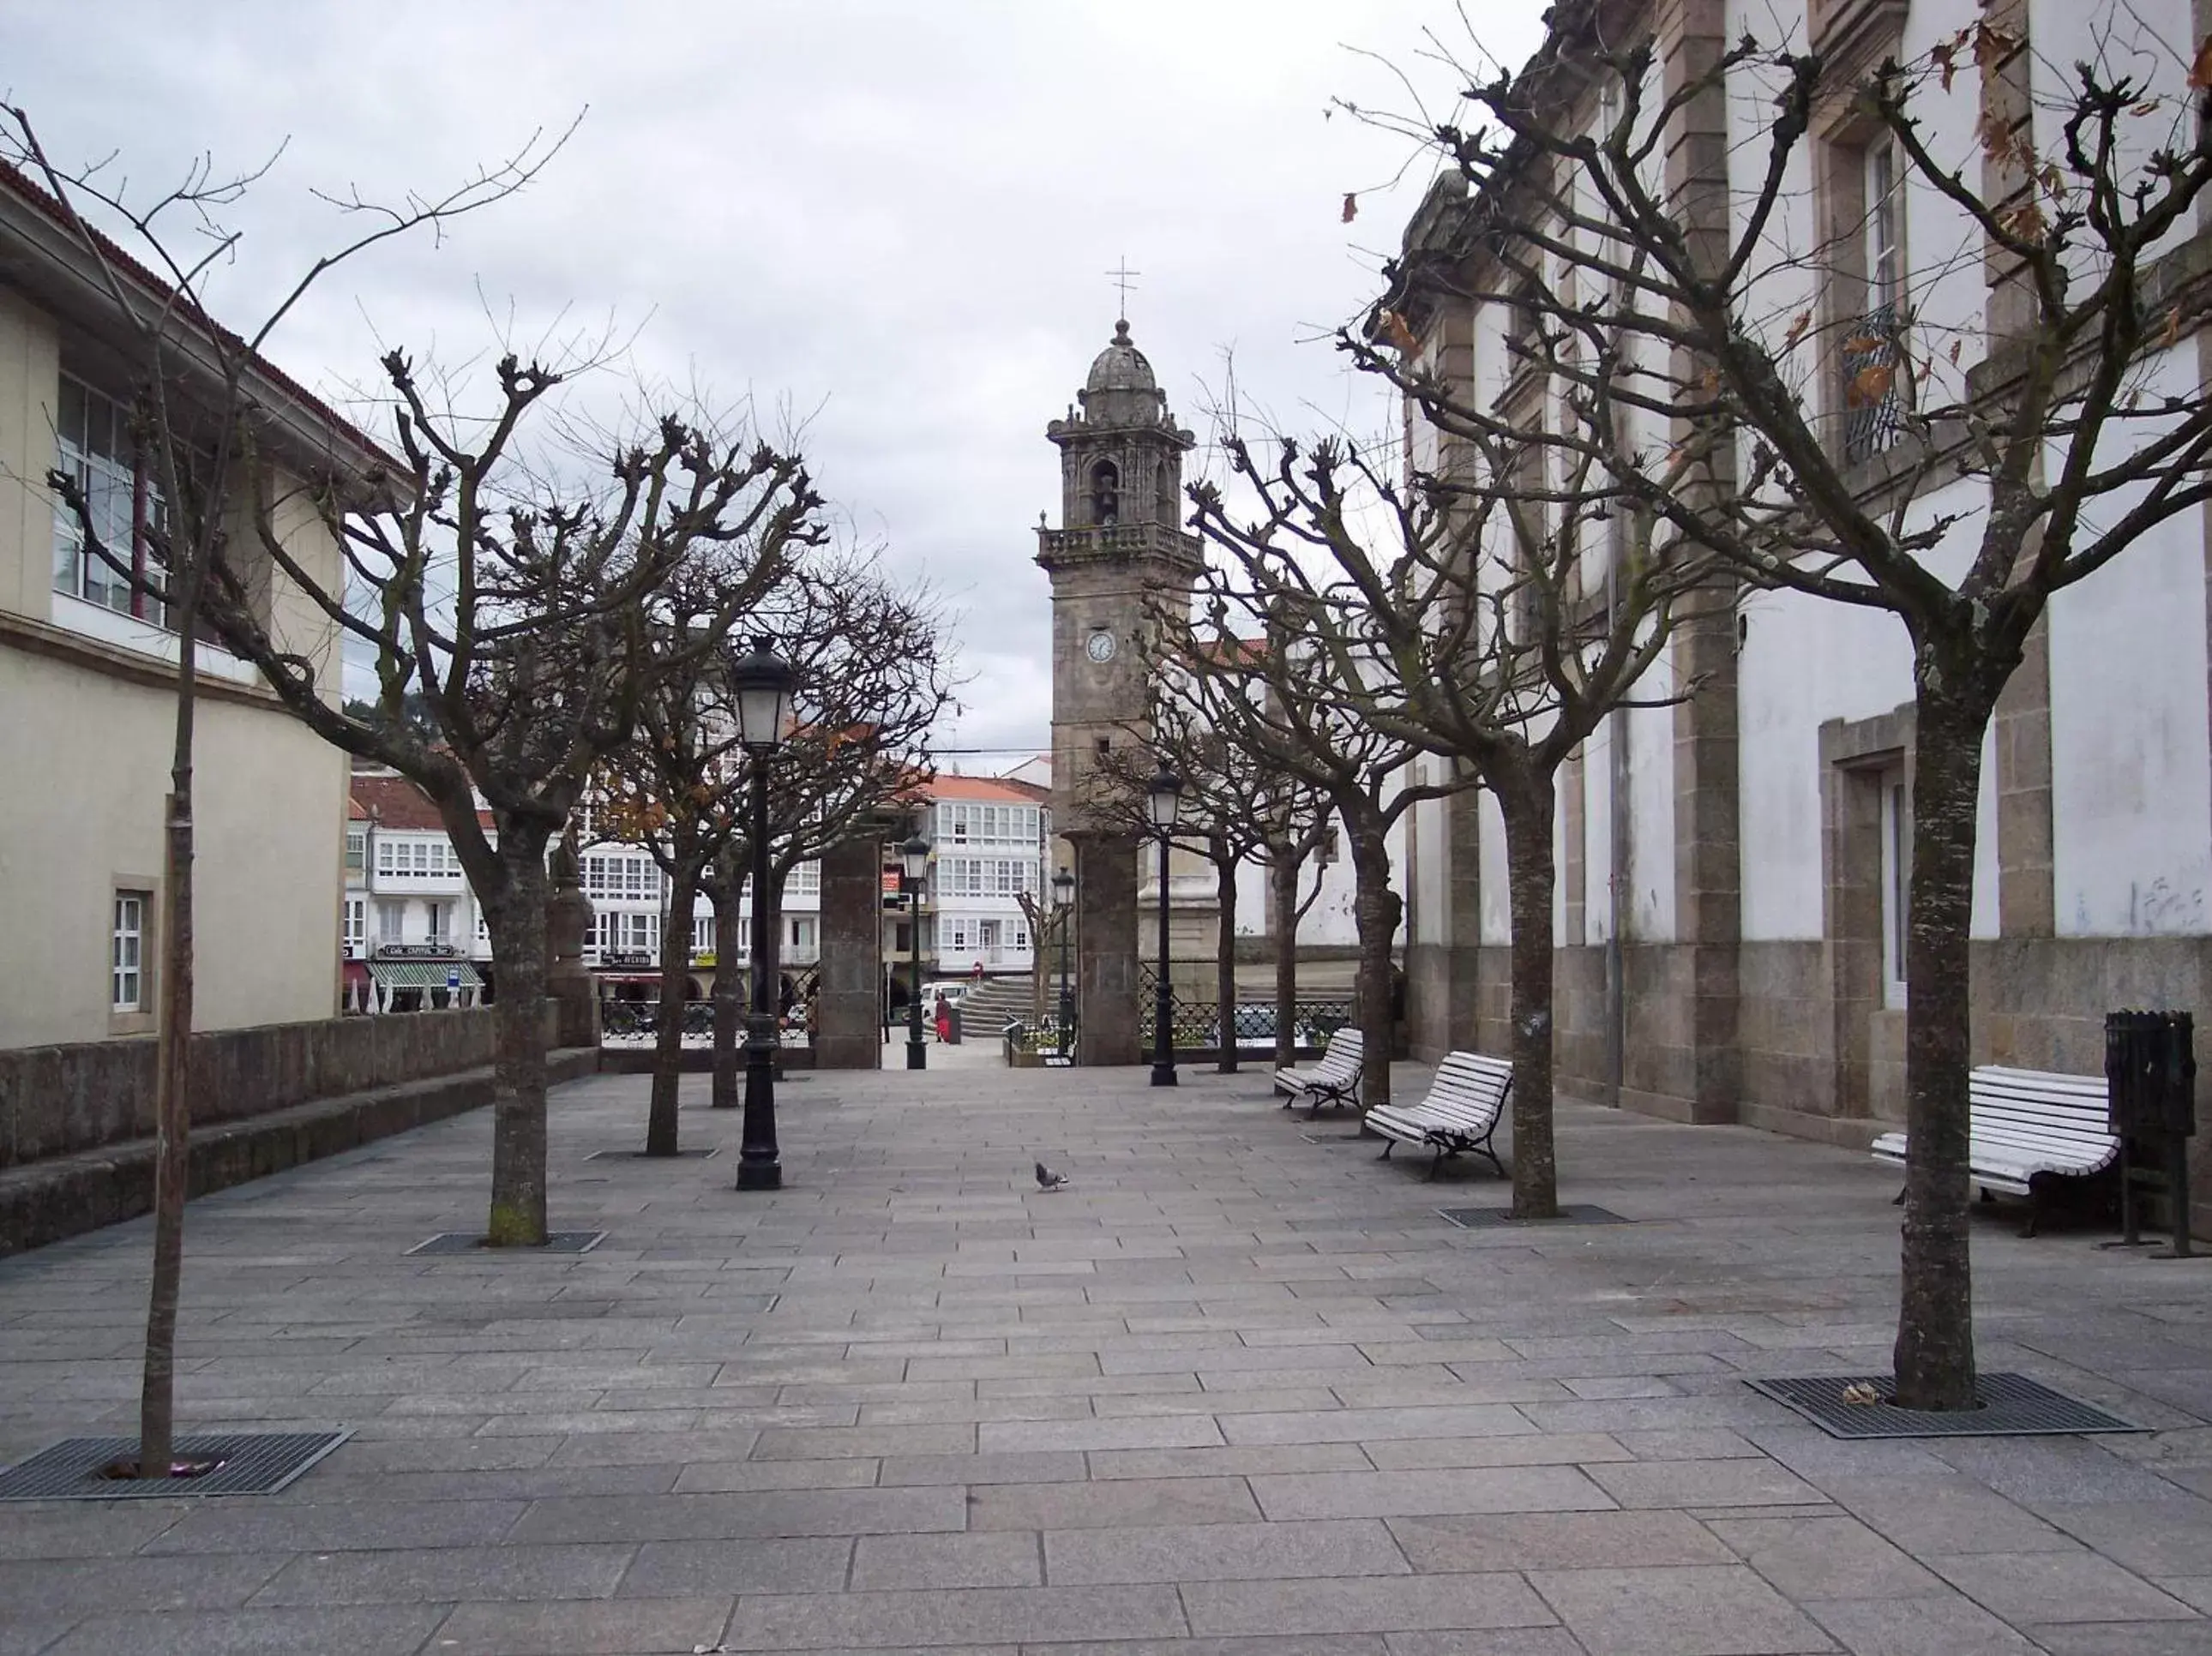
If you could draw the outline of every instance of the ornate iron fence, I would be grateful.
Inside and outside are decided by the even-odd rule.
[[[1176,1051],[1218,1051],[1222,1042],[1222,1022],[1218,998],[1187,993],[1171,987],[1171,1039]],[[1302,1048],[1323,1046],[1334,1030],[1353,1021],[1349,996],[1298,997],[1294,1004],[1295,1044]],[[1239,1053],[1272,1052],[1276,1043],[1277,1008],[1273,999],[1239,999],[1231,1009],[1230,1023]],[[1149,965],[1139,968],[1139,1033],[1148,1052],[1155,1043],[1158,972]]]

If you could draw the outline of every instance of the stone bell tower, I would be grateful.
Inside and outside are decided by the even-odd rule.
[[[1121,319],[1066,416],[1048,422],[1046,434],[1061,453],[1061,527],[1040,526],[1036,561],[1051,577],[1053,601],[1053,808],[1055,828],[1075,848],[1079,1061],[1087,1065],[1139,1063],[1138,843],[1124,823],[1103,821],[1092,809],[1098,754],[1137,742],[1147,713],[1145,649],[1148,602],[1190,591],[1204,565],[1198,539],[1182,530],[1182,459],[1195,440],[1176,422],[1148,363]]]

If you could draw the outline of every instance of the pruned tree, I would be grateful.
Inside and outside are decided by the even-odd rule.
[[[1164,765],[1182,779],[1176,839],[1197,849],[1214,871],[1218,918],[1215,969],[1218,1029],[1218,1073],[1236,1073],[1239,1067],[1236,971],[1238,872],[1247,862],[1285,845],[1296,850],[1304,823],[1320,820],[1317,793],[1266,764],[1260,753],[1201,719],[1196,705],[1171,694],[1156,694],[1146,721],[1127,728],[1127,741],[1098,755],[1096,762],[1103,789],[1095,807],[1116,818],[1133,835],[1151,834],[1144,798],[1155,765]],[[1279,1004],[1278,1026],[1285,1022]]]
[[[1464,119],[1398,124],[1445,161],[1465,200],[1432,196],[1401,276],[1522,317],[1539,337],[1619,337],[1636,362],[1647,468],[1631,494],[1640,513],[1723,557],[1747,582],[1897,616],[1911,640],[1915,737],[1905,1010],[1908,1166],[1895,1373],[1899,1402],[1929,1410],[1975,1406],[1967,1174],[1971,902],[1982,756],[1995,707],[2053,597],[2212,497],[2212,397],[2193,362],[2206,312],[2201,212],[2212,174],[2212,44],[2162,38],[2130,7],[2100,8],[2089,58],[2063,70],[2034,50],[2026,9],[1996,4],[1915,59],[1857,66],[1787,35],[1724,43],[1667,32],[1611,34],[1595,8],[1561,9],[1537,58],[1519,75],[1466,74]],[[1431,368],[1404,317],[1376,318],[1407,352],[1396,362],[1347,337],[1437,424],[1481,420],[1492,405],[1486,388]],[[1867,197],[1804,198],[1820,134],[1853,121],[1890,159]],[[1911,198],[1935,232],[1914,264],[1878,234]],[[1741,142],[1692,140],[1741,117],[1754,94],[1761,116]]]
[[[1157,605],[1152,618],[1158,702],[1266,771],[1314,790],[1343,825],[1355,877],[1354,916],[1358,941],[1358,995],[1363,1046],[1362,1101],[1367,1107],[1389,1101],[1396,998],[1393,951],[1405,904],[1393,885],[1389,834],[1415,805],[1471,786],[1473,776],[1419,780],[1409,771],[1419,745],[1360,716],[1369,666],[1318,641],[1314,629],[1328,618],[1308,599],[1302,573],[1285,579],[1274,559],[1237,560],[1234,573],[1211,567],[1200,579],[1194,608]],[[1200,482],[1190,490],[1202,519],[1217,531],[1224,514],[1217,486]]]
[[[1635,505],[1646,460],[1625,443],[1621,391],[1634,382],[1617,336],[1515,341],[1526,357],[1510,370],[1523,393],[1474,417],[1455,408],[1437,412],[1445,445],[1430,467],[1395,452],[1381,464],[1359,444],[1332,437],[1307,448],[1283,440],[1266,460],[1234,434],[1224,446],[1256,509],[1241,518],[1212,490],[1199,495],[1206,533],[1231,554],[1236,583],[1293,603],[1304,647],[1286,652],[1279,670],[1300,698],[1332,697],[1356,720],[1480,780],[1501,811],[1510,888],[1514,1216],[1536,1220],[1558,1215],[1553,1089],[1557,780],[1559,772],[1663,657],[1683,610],[1728,601],[1711,590],[1717,559]]]
[[[210,271],[237,256],[242,236],[223,221],[270,168],[223,175],[204,156],[185,164],[172,187],[141,194],[107,162],[66,168],[51,159],[27,112],[11,106],[0,117],[0,163],[45,188],[67,235],[82,255],[131,386],[130,436],[150,481],[153,500],[115,512],[84,470],[60,464],[44,479],[81,541],[76,554],[164,622],[181,641],[164,836],[160,997],[156,1011],[155,1235],[136,1459],[126,1470],[142,1478],[170,1476],[174,1435],[173,1365],[190,1143],[190,1043],[194,1016],[194,783],[198,661],[195,641],[230,603],[289,599],[285,571],[274,579],[239,531],[260,482],[280,465],[313,488],[343,491],[377,476],[384,460],[362,438],[301,394],[261,355],[282,325],[328,273],[387,240],[443,224],[503,199],[532,180],[562,144],[535,136],[508,161],[477,171],[450,192],[388,207],[360,197],[318,196],[349,223],[333,247],[298,274],[253,327],[234,333],[211,312],[206,290]],[[94,217],[124,240],[112,241]]]
[[[871,818],[897,805],[915,767],[927,764],[927,734],[952,701],[957,685],[941,605],[926,585],[902,585],[880,571],[874,555],[856,552],[787,584],[763,609],[757,621],[798,675],[794,700],[795,730],[770,758],[770,950],[752,969],[777,977],[778,907],[784,885],[799,865],[820,860]],[[738,904],[752,870],[754,852],[744,813],[734,807],[746,797],[752,757],[739,749],[727,781],[730,828],[704,867],[700,885],[714,903],[716,919],[713,1103],[717,1109],[738,1107],[740,1072],[737,1034],[742,1022],[744,980],[738,971]]]

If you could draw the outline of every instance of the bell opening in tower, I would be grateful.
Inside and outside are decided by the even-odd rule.
[[[1111,460],[1101,460],[1093,467],[1091,474],[1091,499],[1093,520],[1098,526],[1110,526],[1118,523],[1119,474],[1116,467]]]

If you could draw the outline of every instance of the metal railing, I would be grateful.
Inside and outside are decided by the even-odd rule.
[[[1222,1042],[1220,1005],[1218,997],[1194,994],[1170,987],[1171,1039],[1176,1051],[1219,1051]],[[1294,1003],[1294,1042],[1299,1048],[1321,1047],[1336,1029],[1352,1022],[1352,1005],[1349,996],[1298,997]],[[1235,1045],[1240,1053],[1270,1052],[1275,1047],[1277,1009],[1273,999],[1238,999],[1231,1009],[1230,1023]],[[1156,1038],[1157,969],[1147,965],[1140,968],[1139,1017],[1140,1038],[1146,1050],[1151,1051]]]

